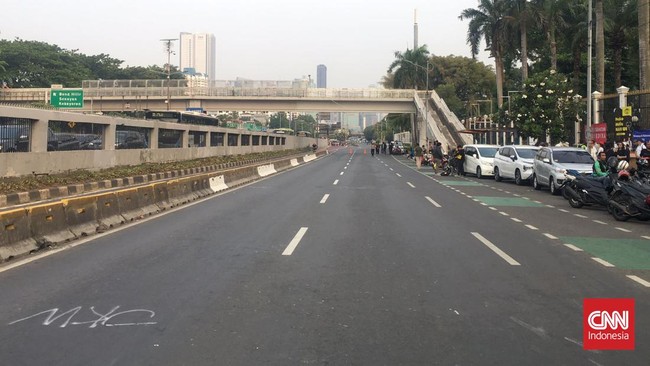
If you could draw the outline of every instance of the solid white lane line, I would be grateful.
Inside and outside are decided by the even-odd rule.
[[[549,233],[544,233],[543,235],[549,238],[550,239],[556,240],[559,238]]]
[[[571,249],[575,251],[581,252],[584,251],[580,248],[572,244],[563,244],[566,246]]]
[[[320,203],[323,204],[327,201],[330,195],[331,194],[325,194],[321,200]]]
[[[650,287],[650,282],[647,281],[637,276],[633,275],[629,275],[625,276],[646,287]]]
[[[516,218],[512,218],[510,219],[516,222],[521,223],[522,221],[520,219]]]
[[[525,225],[525,226],[530,229],[533,230],[539,230],[538,228],[532,225],[528,224]]]
[[[408,182],[407,183],[411,188],[415,188],[415,187],[412,183]]]
[[[500,249],[495,245],[485,238],[480,234],[476,232],[474,232],[470,233],[490,249],[511,265],[515,266],[519,266],[521,264],[515,260],[507,254]]]
[[[395,174],[399,177],[403,177],[398,173]]]
[[[440,208],[441,206],[441,205],[428,196],[425,197],[425,198],[436,207]]]
[[[608,223],[598,220],[591,220],[595,223],[597,223],[603,225],[608,225]]]
[[[290,256],[293,252],[307,231],[309,227],[301,227],[300,229],[286,248],[282,254],[282,255],[286,256]]]
[[[499,212],[501,215],[505,216],[509,216],[509,214],[505,212],[501,212],[503,211]]]
[[[581,218],[585,218],[585,219],[589,217],[579,214],[574,214],[574,216]]]
[[[560,212],[569,213],[569,211],[565,209],[558,209]]]
[[[333,185],[337,185],[339,181],[340,180],[335,180],[333,183]]]
[[[629,233],[630,232],[632,231],[624,228],[618,227],[616,227],[617,230]]]
[[[614,265],[604,260],[597,257],[592,257],[592,261],[593,260],[601,264],[606,267],[615,267]]]

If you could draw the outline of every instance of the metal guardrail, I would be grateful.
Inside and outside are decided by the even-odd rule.
[[[166,80],[146,80],[116,81],[114,83],[106,85],[106,81],[99,83],[83,83],[84,99],[107,97],[139,97],[143,98],[150,97],[192,97],[196,96],[211,97],[229,97],[278,98],[311,98],[315,99],[358,100],[403,99],[412,100],[414,91],[401,89],[336,89],[330,88],[326,89],[308,88],[255,88],[233,87],[202,87],[184,85],[185,80],[172,80],[168,88]],[[41,101],[46,102],[49,98],[50,89],[5,89],[0,92],[0,101]]]

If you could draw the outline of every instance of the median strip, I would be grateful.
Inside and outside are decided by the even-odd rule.
[[[282,254],[284,256],[291,256],[293,252],[296,248],[300,242],[307,231],[309,227],[301,227],[297,234],[294,237],[286,248]]]
[[[487,239],[480,234],[476,232],[474,232],[470,233],[490,249],[511,265],[516,266],[520,266],[520,263],[515,260],[492,243]]]

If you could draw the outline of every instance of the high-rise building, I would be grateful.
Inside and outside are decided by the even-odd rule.
[[[327,88],[327,68],[325,65],[321,64],[317,66],[317,88]]]
[[[190,33],[182,32],[180,35],[180,70],[184,72],[187,70],[194,74],[201,74],[205,76],[210,80],[215,80],[216,64],[216,43],[214,35],[209,33]]]

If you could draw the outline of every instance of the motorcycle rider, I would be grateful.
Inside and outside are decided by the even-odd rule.
[[[597,177],[603,177],[608,176],[608,168],[606,162],[607,157],[606,157],[606,152],[602,151],[598,153],[598,160],[594,163],[592,176]]]

